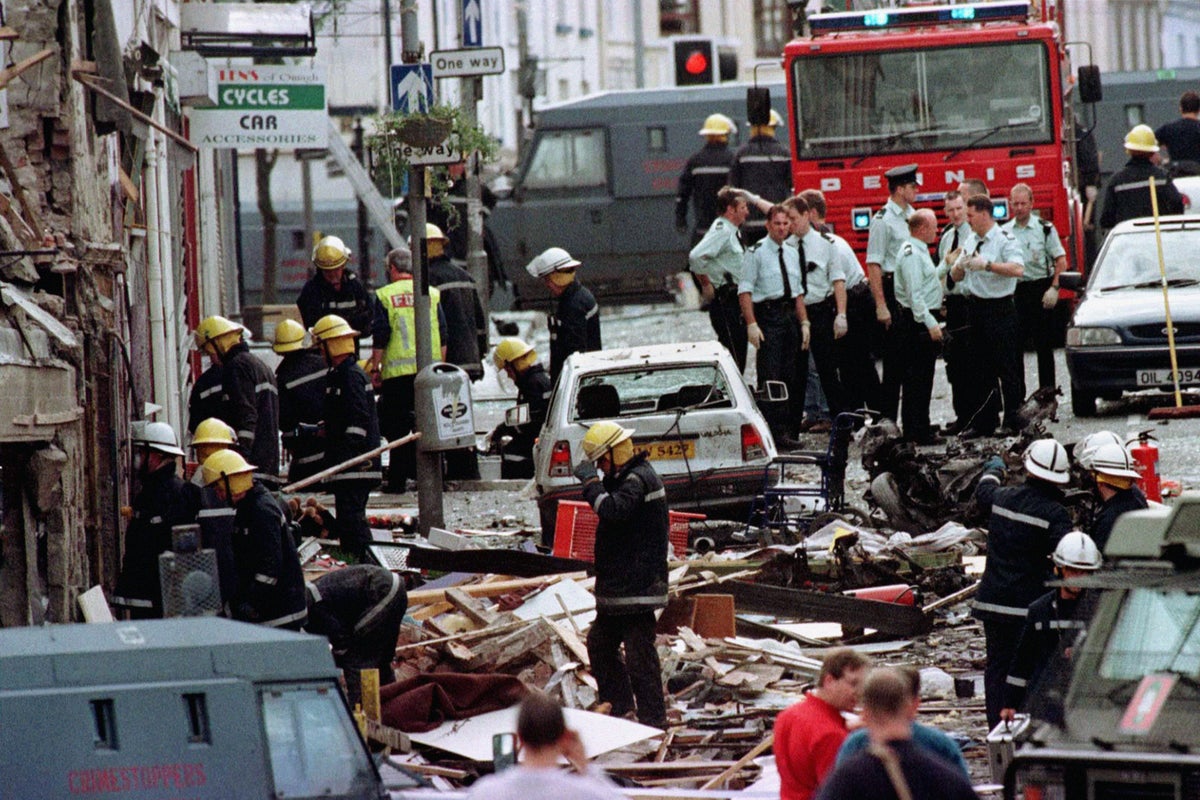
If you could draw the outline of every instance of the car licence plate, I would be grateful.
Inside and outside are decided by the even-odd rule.
[[[1168,386],[1174,383],[1171,370],[1162,369],[1160,370],[1138,370],[1136,374],[1137,386],[1142,387]],[[1180,368],[1179,373],[1180,385],[1191,385],[1200,384],[1200,368]]]
[[[695,457],[695,440],[674,440],[672,441],[658,441],[635,443],[634,447],[636,451],[648,453],[648,457],[652,460],[665,460],[686,458],[690,459]]]

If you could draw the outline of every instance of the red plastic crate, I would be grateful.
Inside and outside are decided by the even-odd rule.
[[[579,501],[560,500],[557,509],[553,555],[594,562],[595,533],[599,518],[587,503]],[[706,518],[704,514],[674,511],[669,512],[669,540],[674,559],[682,559],[688,551],[689,523],[694,520],[702,520]]]

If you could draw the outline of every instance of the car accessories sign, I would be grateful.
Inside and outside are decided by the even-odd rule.
[[[189,134],[192,142],[201,148],[323,148],[327,146],[326,97],[323,68],[250,65],[249,66],[216,68],[218,90],[216,107],[191,109]]]

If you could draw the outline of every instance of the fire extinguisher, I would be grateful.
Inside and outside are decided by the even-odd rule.
[[[1157,471],[1159,451],[1154,443],[1156,440],[1151,431],[1147,430],[1139,433],[1136,440],[1136,444],[1130,447],[1130,455],[1136,463],[1136,468],[1141,474],[1138,484],[1142,489],[1148,499],[1155,502],[1161,502],[1162,497],[1160,476]]]

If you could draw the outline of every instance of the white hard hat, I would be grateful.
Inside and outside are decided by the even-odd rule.
[[[185,455],[184,451],[179,447],[175,432],[168,423],[153,421],[134,428],[132,439],[134,443],[154,450],[172,455],[181,456]]]
[[[578,268],[582,263],[575,259],[564,249],[557,247],[551,247],[533,259],[526,268],[530,275],[536,278],[541,278],[554,272]]]
[[[1085,470],[1090,470],[1092,459],[1100,446],[1104,444],[1113,443],[1124,446],[1122,440],[1115,432],[1105,430],[1089,434],[1079,441],[1074,448],[1074,455],[1076,463]]]
[[[1098,570],[1102,564],[1102,558],[1098,548],[1093,539],[1085,533],[1076,530],[1070,532],[1063,536],[1053,552],[1052,559],[1055,565],[1081,570]]]
[[[1057,484],[1065,484],[1069,482],[1069,461],[1065,448],[1055,440],[1050,438],[1035,441],[1026,449],[1023,460],[1024,466],[1029,475]]]
[[[1105,442],[1095,449],[1091,455],[1089,469],[1094,472],[1108,476],[1138,479],[1142,476],[1133,466],[1132,460],[1128,451],[1122,444],[1115,442]]]

